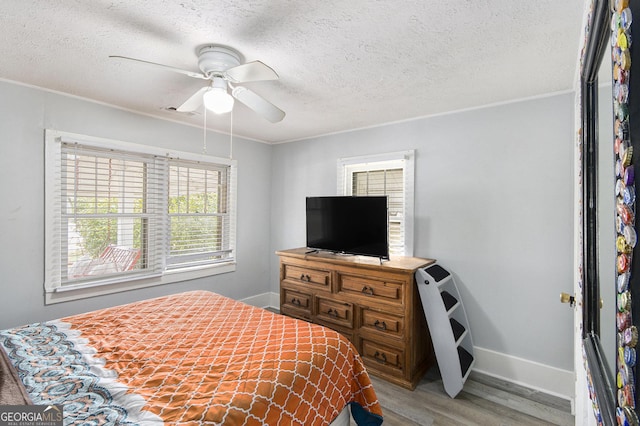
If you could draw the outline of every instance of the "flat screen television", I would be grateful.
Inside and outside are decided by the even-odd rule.
[[[306,232],[307,248],[314,250],[324,250],[339,253],[379,257],[383,259],[389,259],[388,238],[388,204],[386,196],[325,196],[321,197],[306,197]]]

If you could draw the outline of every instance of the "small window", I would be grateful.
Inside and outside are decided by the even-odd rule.
[[[85,289],[77,298],[111,291],[105,289],[123,289],[123,282],[128,289],[193,278],[181,277],[178,273],[199,270],[201,276],[229,271],[216,267],[235,265],[234,215],[235,193],[234,184],[235,162],[187,153],[165,153],[151,147],[46,131],[46,236],[45,251],[46,261],[45,288],[48,295]],[[166,279],[166,274],[175,274],[171,280]]]
[[[338,160],[338,193],[344,195],[362,196],[381,195],[388,195],[389,225],[389,250],[391,255],[400,255],[411,256],[413,252],[413,166],[414,151],[409,151],[364,157],[355,157]]]

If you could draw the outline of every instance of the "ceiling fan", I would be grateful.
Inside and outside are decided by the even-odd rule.
[[[279,79],[278,74],[271,68],[259,60],[241,64],[239,53],[227,47],[212,45],[208,45],[199,49],[198,56],[198,63],[201,73],[181,69],[170,66],[128,57],[113,55],[109,57],[135,61],[148,65],[183,74],[193,78],[208,80],[209,84],[201,88],[175,110],[182,112],[189,112],[195,110],[204,104],[206,108],[220,114],[231,111],[235,98],[261,116],[273,123],[281,121],[285,116],[285,112],[259,95],[244,86],[235,86],[236,83]]]

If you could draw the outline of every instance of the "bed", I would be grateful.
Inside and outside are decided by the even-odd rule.
[[[326,425],[339,420],[349,422],[348,409],[358,425],[379,425],[382,421],[382,412],[369,377],[357,352],[345,337],[329,329],[273,313],[206,291],[194,291],[134,303],[0,331],[0,349],[4,350],[32,402],[39,405],[63,404],[65,424],[106,424],[147,425],[170,424],[188,425],[211,424],[247,425]]]

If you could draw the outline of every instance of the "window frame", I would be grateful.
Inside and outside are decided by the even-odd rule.
[[[223,206],[223,212],[207,212],[207,206],[203,206],[205,211],[175,212],[167,211],[167,217],[168,221],[167,230],[171,229],[173,221],[178,219],[187,217],[192,218],[217,217],[221,218],[220,222],[217,226],[220,228],[221,244],[220,249],[214,252],[209,252],[208,255],[226,253],[232,252],[229,246],[229,219],[229,203],[227,202],[230,191],[229,174],[224,173],[220,180],[221,184],[226,190],[216,193],[223,196],[225,202],[221,204],[219,198],[216,210]],[[169,198],[174,194],[180,194],[180,182],[174,182],[178,187],[178,191],[172,190],[172,185],[171,181],[174,173],[171,169],[178,168],[175,172],[177,177],[180,174],[179,169],[186,170],[188,175],[193,170],[205,171],[205,176],[209,173],[218,173],[225,172],[227,166],[217,163],[207,163],[201,167],[197,167],[203,162],[186,161],[183,159],[175,159],[173,158],[169,160],[168,168],[169,170],[169,189],[168,194]],[[165,258],[165,264],[166,270],[185,269],[180,259],[191,258],[191,266],[187,265],[186,267],[191,267],[195,266],[199,263],[205,263],[205,265],[209,265],[213,263],[226,262],[226,259],[215,262],[205,260],[201,260],[203,253],[193,253],[186,255],[173,253],[172,249],[168,248]],[[172,244],[171,232],[167,232],[168,244]],[[186,189],[188,194],[192,183],[188,181]],[[189,205],[188,199],[187,201],[184,207]],[[209,183],[208,179],[205,185]],[[222,231],[226,229],[226,233]]]
[[[414,184],[415,150],[408,150],[396,152],[343,158],[339,158],[337,162],[337,193],[340,195],[352,195],[352,190],[353,172],[371,171],[403,168],[403,184],[404,216],[402,220],[402,226],[404,241],[404,249],[403,256],[413,256],[414,246]]]
[[[228,159],[199,154],[163,149],[152,146],[47,129],[45,129],[45,245],[44,249],[45,265],[44,283],[45,295],[45,304],[50,304],[172,283],[232,272],[236,270],[236,209],[237,187],[237,160]],[[150,155],[162,158],[168,166],[171,161],[187,161],[229,167],[228,213],[229,217],[228,242],[232,256],[226,261],[211,264],[168,269],[165,262],[168,252],[166,241],[160,242],[165,252],[161,271],[104,278],[62,285],[61,281],[62,267],[60,254],[61,250],[60,232],[62,224],[62,216],[59,205],[60,185],[62,161],[62,143],[77,143],[84,146],[129,152],[141,155]],[[163,222],[168,228],[168,210],[165,208]],[[166,180],[160,197],[168,196]]]

